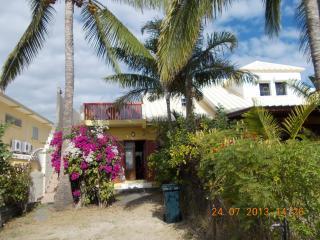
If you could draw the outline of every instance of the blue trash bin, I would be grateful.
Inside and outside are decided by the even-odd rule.
[[[161,186],[164,194],[164,200],[165,210],[164,217],[164,221],[168,223],[173,223],[181,221],[182,219],[180,207],[180,188],[178,185],[174,184],[165,184]]]

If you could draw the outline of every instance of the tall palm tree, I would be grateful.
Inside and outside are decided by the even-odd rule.
[[[116,104],[120,106],[126,102],[140,101],[143,97],[148,95],[148,100],[153,101],[165,97],[166,101],[167,117],[170,123],[172,119],[171,106],[171,97],[175,95],[181,95],[181,93],[183,86],[177,86],[176,83],[180,83],[175,81],[169,84],[161,84],[156,57],[158,41],[160,32],[161,20],[154,20],[146,23],[141,29],[142,33],[148,32],[149,36],[144,44],[145,48],[151,53],[153,57],[152,59],[139,55],[131,54],[120,48],[114,49],[118,59],[124,62],[128,66],[130,71],[135,73],[120,73],[106,77],[104,80],[119,83],[124,88],[132,88],[126,94],[117,99]]]
[[[198,101],[202,96],[201,88],[213,84],[221,84],[227,79],[235,83],[252,82],[257,78],[248,72],[239,70],[227,59],[226,52],[231,51],[237,46],[237,38],[232,34],[227,32],[215,33],[209,35],[205,38],[202,33],[199,36],[191,57],[185,66],[174,76],[172,81],[164,85],[161,83],[158,66],[158,61],[156,56],[159,39],[161,20],[148,22],[142,29],[142,33],[147,30],[152,36],[146,40],[145,47],[150,50],[155,57],[151,60],[128,54],[121,49],[117,49],[117,54],[118,58],[126,63],[131,71],[139,72],[135,73],[118,74],[107,77],[106,80],[120,83],[122,87],[129,87],[133,89],[119,99],[120,102],[127,101],[133,101],[145,94],[149,94],[149,98],[153,100],[166,96],[167,107],[168,119],[171,115],[170,110],[170,97],[174,95],[184,95],[186,99],[186,118],[191,120],[193,115],[193,99],[197,97]]]
[[[319,32],[320,26],[320,17],[319,13],[320,9],[319,0],[301,0],[297,10],[297,17],[300,29],[300,43],[301,41],[300,48],[302,51],[303,49],[305,53],[310,56],[313,64],[314,65],[315,79],[313,82],[317,90],[320,90],[320,30]]]
[[[74,5],[82,9],[81,16],[84,26],[87,41],[92,44],[98,56],[105,60],[109,64],[118,72],[119,69],[112,47],[120,47],[129,53],[136,53],[148,58],[153,58],[134,36],[112,13],[108,8],[96,0],[65,0],[65,95],[63,121],[64,134],[68,134],[73,122],[72,116],[73,110],[74,76],[74,54],[73,31]],[[3,90],[31,63],[43,46],[48,34],[48,28],[53,19],[55,0],[30,0],[32,13],[32,20],[19,42],[7,59],[3,67],[0,82],[0,86]],[[64,174],[63,164],[61,164],[60,179],[56,195],[56,202],[57,209],[63,209],[67,204],[72,202],[71,190],[70,186],[69,177]],[[152,5],[157,3],[157,1],[147,0],[142,1],[126,0],[121,1],[126,2],[137,6],[141,6],[141,4]]]
[[[247,82],[253,83],[257,80],[256,76],[247,71],[239,70],[228,58],[228,54],[232,52],[237,46],[237,40],[234,34],[227,32],[215,32],[204,37],[202,33],[200,34],[194,47],[191,56],[187,62],[176,75],[175,80],[185,82],[184,94],[186,98],[186,118],[190,120],[193,118],[193,99],[200,95],[202,97],[201,88],[212,85],[220,85],[224,83],[231,84],[229,83],[240,84]]]
[[[158,55],[159,59],[159,67],[161,71],[161,77],[162,81],[167,81],[172,80],[172,76],[181,70],[191,56],[193,48],[196,43],[201,27],[203,21],[217,17],[222,11],[230,6],[235,1],[231,0],[172,0],[170,7],[167,8],[167,15],[162,25],[162,29],[160,38]],[[302,33],[306,33],[302,39],[307,40],[308,46],[310,46],[311,55],[314,66],[316,79],[316,86],[319,91],[320,87],[320,30],[319,0],[300,0],[298,7],[299,12],[302,17]],[[280,23],[281,17],[280,13],[282,0],[263,0],[265,7],[265,29],[267,34],[271,36],[279,34],[280,29]]]

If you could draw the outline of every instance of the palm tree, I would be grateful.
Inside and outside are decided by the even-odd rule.
[[[201,88],[213,84],[221,84],[227,79],[238,84],[245,82],[253,82],[257,77],[245,71],[237,70],[235,66],[227,60],[225,52],[233,50],[237,45],[237,38],[232,34],[227,32],[213,33],[205,38],[201,33],[193,50],[193,54],[185,66],[173,77],[173,81],[165,84],[161,83],[158,67],[158,61],[156,57],[161,21],[157,20],[148,22],[142,29],[142,32],[147,31],[151,33],[151,37],[145,42],[145,47],[151,51],[154,57],[152,60],[128,54],[121,49],[117,49],[117,54],[118,58],[126,63],[131,71],[139,72],[135,73],[118,74],[107,77],[106,80],[120,83],[122,87],[134,88],[125,95],[118,99],[118,102],[133,101],[139,98],[143,95],[149,94],[149,99],[154,100],[166,96],[168,119],[171,115],[170,108],[170,97],[174,95],[184,95],[186,99],[186,118],[191,120],[193,116],[193,99],[197,97],[198,101],[202,96]]]
[[[232,4],[233,0],[179,0],[173,0],[168,8],[166,17],[163,23],[160,37],[158,54],[159,60],[159,67],[161,71],[161,78],[164,82],[171,80],[174,75],[181,70],[191,56],[193,48],[196,43],[199,34],[201,30],[202,21],[217,17],[221,12]],[[316,75],[316,86],[319,91],[320,87],[320,22],[318,0],[301,0],[298,6],[299,15],[301,20],[302,32],[302,38],[303,42],[310,46],[311,55]],[[271,36],[279,34],[280,29],[280,23],[281,17],[280,13],[281,7],[281,0],[262,0],[265,4],[265,29],[267,34]]]
[[[301,34],[300,35],[300,49],[304,51],[307,55],[311,57],[312,62],[314,66],[315,78],[314,84],[317,90],[320,90],[320,30],[319,32],[320,26],[320,17],[319,13],[320,9],[319,1],[315,0],[301,0],[297,13],[297,17],[300,29]]]
[[[175,76],[175,81],[181,81],[185,83],[184,94],[186,98],[186,118],[190,120],[193,118],[193,99],[201,97],[202,95],[201,89],[206,86],[224,84],[222,83],[231,84],[229,83],[241,84],[245,82],[249,82],[253,83],[257,80],[256,76],[246,71],[239,70],[233,63],[228,60],[227,53],[231,53],[237,46],[237,40],[234,34],[227,32],[215,32],[204,37],[202,33],[200,34],[194,47],[191,56],[187,62]]]
[[[87,41],[92,44],[98,56],[105,60],[109,64],[118,72],[119,69],[112,47],[120,47],[129,53],[136,53],[148,58],[153,58],[128,29],[112,14],[109,9],[96,0],[65,0],[65,95],[63,121],[64,134],[68,134],[73,122],[72,116],[73,108],[74,78],[74,60],[73,27],[74,5],[82,9],[81,16],[84,26]],[[30,0],[32,13],[32,20],[19,42],[7,59],[3,67],[0,82],[0,86],[3,91],[20,73],[31,63],[43,46],[48,34],[48,28],[53,19],[55,0]],[[71,191],[69,177],[64,174],[63,164],[61,164],[60,178],[55,201],[57,209],[63,209],[67,204],[72,202]],[[142,4],[151,5],[156,4],[157,1],[124,0],[121,2],[125,2],[139,6]]]
[[[115,53],[118,59],[124,62],[129,68],[129,70],[136,73],[120,73],[106,77],[104,80],[119,83],[124,88],[132,88],[126,94],[117,99],[116,105],[120,106],[127,102],[131,102],[140,101],[142,97],[148,95],[148,100],[153,101],[165,97],[166,101],[167,117],[170,123],[172,119],[171,106],[171,97],[175,95],[181,95],[181,90],[182,86],[177,86],[175,81],[169,84],[162,84],[159,75],[156,56],[158,40],[160,32],[161,20],[154,20],[146,23],[141,30],[143,34],[146,32],[150,35],[144,44],[145,48],[152,54],[153,58],[147,58],[144,56],[131,54],[124,50],[119,48],[115,49]]]

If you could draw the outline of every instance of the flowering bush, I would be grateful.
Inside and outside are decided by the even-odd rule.
[[[69,174],[73,190],[73,196],[76,201],[81,200],[82,204],[96,203],[97,201],[101,205],[107,205],[113,197],[113,180],[120,176],[122,172],[121,162],[123,155],[120,146],[114,138],[105,133],[105,128],[100,126],[95,126],[91,128],[84,126],[73,127],[70,135],[66,136],[68,144],[63,155],[63,160],[65,172]],[[62,140],[62,132],[56,132],[52,141],[51,140],[51,145],[54,149],[52,156],[52,165],[56,172],[60,172]]]

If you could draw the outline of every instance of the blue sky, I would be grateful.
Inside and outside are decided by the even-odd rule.
[[[269,39],[264,33],[264,11],[261,1],[253,0],[239,0],[219,18],[207,25],[206,31],[232,31],[237,35],[239,42],[237,50],[231,55],[231,59],[239,66],[244,65],[256,60],[299,66],[307,68],[302,77],[307,80],[307,76],[313,73],[312,64],[307,62],[306,58],[299,50],[299,34],[294,13],[298,0],[284,0],[282,6],[282,30],[279,38]],[[29,68],[24,71],[7,89],[5,93],[52,120],[55,116],[55,104],[56,88],[64,86],[64,21],[64,8],[63,1],[59,1],[56,6],[57,14],[53,25],[50,29],[50,36],[43,50]],[[74,29],[75,39],[75,108],[79,109],[82,102],[109,102],[120,96],[125,90],[115,85],[107,84],[101,79],[105,76],[112,74],[111,69],[98,59],[84,39],[79,18],[79,10],[75,10],[76,17]],[[30,20],[28,1],[15,0],[6,2],[6,7],[0,9],[0,64],[3,65],[4,61],[23,33]],[[144,39],[140,32],[141,26],[147,21],[156,17],[162,17],[162,13],[152,10],[138,11],[128,6],[116,4],[111,1],[101,0],[118,16],[139,39]]]

